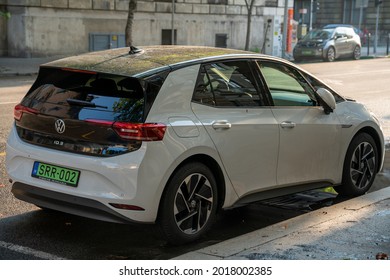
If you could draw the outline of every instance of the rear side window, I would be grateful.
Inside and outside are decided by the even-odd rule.
[[[66,110],[66,117],[82,120],[95,118],[104,120],[140,123],[144,121],[167,74],[159,74],[140,80],[135,78],[116,75],[66,69],[62,69],[42,68],[37,80],[23,101],[24,105],[39,110],[46,104],[59,105],[58,110]]]
[[[219,62],[203,65],[201,68],[194,94],[192,101],[206,105],[220,107],[252,107],[261,105],[259,93],[256,88],[254,79],[248,61],[230,61],[226,62]]]

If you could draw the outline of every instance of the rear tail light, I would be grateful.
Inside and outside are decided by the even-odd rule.
[[[34,109],[24,106],[20,104],[19,104],[14,107],[14,119],[18,121],[20,121],[23,115],[23,113],[37,114],[39,112],[35,109]]]
[[[151,123],[137,124],[120,122],[116,122],[112,125],[114,129],[121,138],[129,140],[152,141],[160,141],[163,139],[166,129],[166,125],[158,123]]]
[[[117,134],[123,139],[128,140],[151,141],[161,141],[165,134],[166,128],[166,124],[156,123],[135,123],[119,122],[100,120],[94,120],[88,119],[87,122],[89,122],[104,126],[108,126],[112,127]]]

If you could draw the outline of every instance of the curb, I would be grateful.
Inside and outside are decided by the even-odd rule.
[[[385,200],[389,199],[390,195],[390,187],[389,187],[331,206],[322,208],[270,226],[243,235],[220,243],[175,257],[174,260],[211,260],[234,259],[240,259],[238,255],[250,250],[254,250],[261,251],[261,246],[305,229],[316,227],[316,226],[334,220],[337,224],[337,219],[341,218],[366,207]]]
[[[361,56],[360,59],[369,59],[384,58],[389,58],[389,56],[385,55],[376,55],[378,56],[373,55],[369,55],[367,56]]]
[[[39,73],[37,72],[23,73],[15,72],[12,72],[8,73],[0,73],[0,77],[6,77],[23,76],[35,76]]]

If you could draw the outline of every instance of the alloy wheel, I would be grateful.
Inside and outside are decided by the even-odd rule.
[[[353,57],[356,61],[357,60],[361,57],[361,48],[358,46],[356,46],[353,53]]]
[[[177,226],[184,234],[195,234],[201,230],[207,223],[212,212],[213,206],[213,192],[211,184],[205,176],[198,173],[194,173],[185,178],[177,190],[174,201],[174,218]]]
[[[358,189],[362,189],[366,188],[371,181],[371,179],[375,174],[376,162],[375,153],[374,149],[370,143],[366,142],[362,142],[356,148],[353,153],[350,169],[350,174],[352,182]]]
[[[327,61],[332,62],[335,60],[335,49],[332,47],[330,47],[327,52]]]

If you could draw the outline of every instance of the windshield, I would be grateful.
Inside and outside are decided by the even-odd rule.
[[[305,37],[301,40],[305,41],[316,40],[327,40],[331,38],[334,31],[334,29],[318,29],[310,31],[307,35],[306,33]]]

